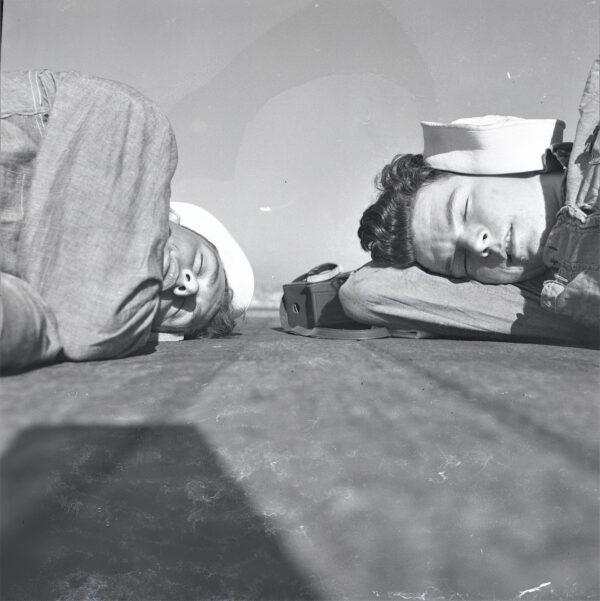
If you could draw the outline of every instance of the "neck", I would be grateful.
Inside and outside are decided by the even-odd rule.
[[[554,173],[542,174],[540,180],[544,196],[545,196],[548,208],[555,213],[564,205],[564,193],[563,193],[565,173],[559,172],[552,172]]]

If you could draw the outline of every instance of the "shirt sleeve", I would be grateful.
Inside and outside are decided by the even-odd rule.
[[[416,266],[403,269],[369,263],[354,273],[340,289],[340,299],[346,313],[359,322],[396,329],[421,331],[435,337],[443,337],[504,340],[513,339],[542,341],[587,342],[585,330],[566,317],[551,315],[540,307],[538,286],[495,285],[485,284],[474,281],[455,280],[428,273]]]
[[[61,346],[58,335],[55,317],[50,309],[40,296],[23,280],[7,273],[0,273],[0,368],[2,372],[18,370],[55,360],[61,351]]]
[[[597,166],[600,162],[600,144],[598,132],[600,125],[599,115],[600,89],[600,57],[593,64],[587,79],[579,106],[580,117],[578,123],[573,148],[571,153],[567,172],[566,205],[581,206],[590,202],[597,205],[600,182],[600,170]]]
[[[156,308],[162,277],[162,255],[168,232],[168,209],[171,179],[177,162],[176,147],[170,124],[157,107],[134,90],[122,84],[73,73],[57,74],[56,94],[39,152],[17,253],[19,273],[41,296],[54,313],[65,356],[72,360],[104,359],[131,354],[147,342]]]

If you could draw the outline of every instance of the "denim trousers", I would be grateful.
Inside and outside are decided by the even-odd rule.
[[[124,84],[69,72],[30,71],[1,75],[2,95],[0,171],[0,261],[2,301],[0,305],[0,364],[3,369],[16,369],[62,357],[71,360],[106,359],[130,354],[147,343],[162,281],[163,249],[168,236],[168,209],[171,179],[177,163],[175,140],[168,120],[154,104]]]
[[[600,326],[600,203],[599,199],[600,181],[600,118],[599,114],[600,100],[600,58],[592,66],[579,107],[580,117],[568,167],[565,205],[559,212],[557,221],[551,232],[545,245],[544,258],[546,264],[552,267],[554,277],[545,281],[541,296],[542,306],[553,313],[567,315],[594,328]]]

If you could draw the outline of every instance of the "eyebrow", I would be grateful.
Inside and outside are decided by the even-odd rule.
[[[219,277],[222,266],[220,259],[218,259],[217,262],[217,269],[215,269],[209,281],[209,286],[213,286],[215,284]]]
[[[455,209],[458,197],[457,189],[454,189],[450,196],[449,200],[445,208],[446,217],[448,229],[450,229],[454,226],[456,210]],[[455,253],[453,253],[448,259],[445,264],[445,270],[447,274],[452,275],[452,264],[454,259]]]
[[[452,265],[454,258],[454,254],[450,257],[449,257],[446,263],[445,267],[445,271],[448,275],[452,276]]]
[[[448,202],[446,205],[446,214],[447,222],[449,227],[453,225],[454,223],[455,210],[455,206],[457,201],[458,194],[456,188],[451,194]]]

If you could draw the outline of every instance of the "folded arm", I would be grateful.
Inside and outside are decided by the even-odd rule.
[[[117,83],[72,73],[56,74],[56,95],[37,157],[27,210],[17,249],[18,273],[37,291],[54,314],[65,357],[72,360],[113,358],[130,354],[144,345],[149,337],[162,279],[163,250],[168,234],[168,207],[171,179],[176,163],[176,148],[169,122],[154,105],[129,87]]]
[[[13,371],[55,360],[61,350],[55,317],[50,309],[40,296],[24,281],[8,273],[0,273],[0,368],[2,372]]]
[[[567,317],[549,315],[540,306],[536,286],[496,285],[482,284],[478,282],[453,280],[428,273],[417,267],[403,269],[369,263],[354,273],[340,289],[340,299],[346,313],[359,322],[403,330],[417,330],[435,337],[443,337],[505,340],[510,339],[580,343],[588,343],[586,330]]]

